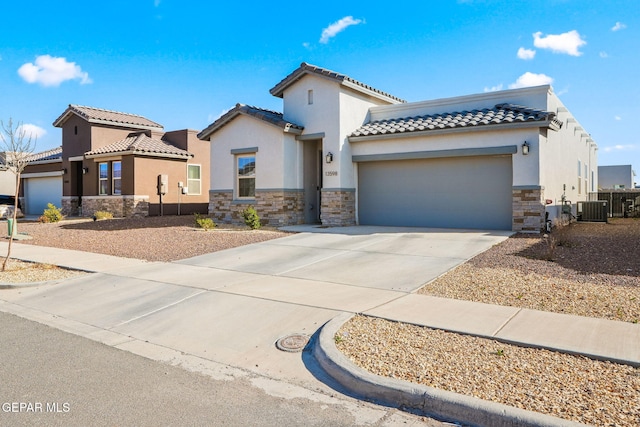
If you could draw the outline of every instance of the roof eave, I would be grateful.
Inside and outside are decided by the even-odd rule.
[[[40,165],[45,164],[60,163],[62,162],[62,158],[60,157],[61,158],[43,160],[29,161],[28,160],[27,165]]]
[[[258,120],[263,123],[273,126],[281,130],[285,133],[288,133],[296,135],[301,135],[305,128],[300,128],[299,126],[292,123],[287,123],[283,126],[279,124],[268,121],[239,109],[234,109],[234,110],[224,115],[217,120],[197,135],[198,139],[205,140],[209,139],[212,134],[228,124],[240,115],[243,115]]]
[[[132,155],[138,157],[144,157],[165,158],[187,160],[194,157],[194,155],[190,153],[185,155],[168,153],[163,153],[140,151],[130,150],[125,151],[115,152],[101,153],[97,153],[93,154],[85,153],[84,157],[87,159],[95,159],[111,157],[117,156],[121,156]]]
[[[461,133],[487,131],[492,131],[506,129],[544,128],[551,128],[548,121],[533,121],[513,123],[506,123],[483,125],[470,126],[450,128],[424,130],[422,131],[413,131],[397,132],[371,135],[355,136],[349,136],[348,139],[351,142],[357,142],[374,140],[395,139],[402,137],[416,137],[436,135],[456,133]]]

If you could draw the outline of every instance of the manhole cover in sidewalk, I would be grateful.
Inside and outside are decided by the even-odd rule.
[[[310,337],[306,335],[302,334],[293,334],[281,338],[276,341],[276,347],[280,350],[288,352],[299,352],[303,350],[309,341]]]

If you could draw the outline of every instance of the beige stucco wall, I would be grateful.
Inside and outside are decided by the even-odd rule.
[[[285,164],[284,148],[286,144],[289,159],[296,159],[299,155],[298,143],[292,137],[286,138],[281,128],[274,126],[255,118],[244,115],[240,115],[231,122],[214,133],[210,144],[211,174],[210,187],[211,191],[226,190],[235,190],[236,182],[236,155],[232,154],[231,150],[258,147],[256,154],[256,189],[282,189],[289,185],[297,185],[301,171],[301,164]]]
[[[334,161],[330,164],[323,164],[324,169],[323,188],[348,189],[355,189],[355,177],[354,166],[351,160],[351,150],[346,136],[366,121],[371,107],[388,103],[379,99],[364,94],[342,85],[338,82],[315,75],[308,74],[284,91],[283,100],[284,119],[305,127],[303,135],[318,134],[323,133],[323,156],[329,152],[333,154]],[[309,89],[313,91],[313,103],[309,105],[308,98]]]

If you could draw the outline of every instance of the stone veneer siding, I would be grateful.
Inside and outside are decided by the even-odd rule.
[[[543,188],[513,188],[512,193],[512,209],[513,213],[512,228],[513,231],[533,233],[539,233],[543,230],[545,219],[545,202],[543,198]]]
[[[149,212],[149,196],[144,195],[140,196],[124,195],[126,196],[82,196],[82,216],[88,217],[93,215],[97,211],[106,211],[111,213],[116,217],[131,217],[148,216]]]
[[[233,190],[210,191],[209,213],[216,222],[232,224],[245,224],[241,212],[251,205],[255,208],[260,218],[262,225],[274,226],[274,227],[300,224],[304,223],[304,191],[295,190],[256,190],[255,200],[233,200]]]
[[[355,189],[337,190],[327,189],[323,189],[321,195],[321,219],[322,225],[331,226],[350,226],[356,224],[356,194]]]
[[[78,203],[79,203],[77,196],[63,196],[61,203],[62,203],[61,209],[63,214],[66,216],[81,216],[81,214]]]

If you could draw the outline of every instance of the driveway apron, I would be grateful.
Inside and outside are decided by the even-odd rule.
[[[297,333],[311,336],[325,323],[343,312],[357,313],[383,309],[388,304],[401,299],[452,268],[508,237],[510,232],[372,227],[321,228],[317,227],[292,227],[298,233],[278,239],[218,252],[170,263],[129,263],[101,268],[99,273],[51,285],[19,290],[7,290],[0,292],[0,309],[56,326],[56,322],[77,323],[76,331],[90,328],[121,337],[116,346],[125,349],[135,347],[135,342],[152,344],[163,350],[171,350],[315,388],[324,388],[300,353],[289,353],[278,350],[274,344],[281,337]]]

